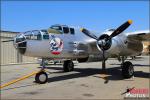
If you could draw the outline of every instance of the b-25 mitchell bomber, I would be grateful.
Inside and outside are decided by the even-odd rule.
[[[117,56],[122,58],[122,62],[121,66],[122,70],[122,74],[124,78],[129,78],[133,76],[134,74],[134,69],[133,64],[129,61],[125,61],[124,57],[129,56],[135,56],[140,54],[143,50],[143,46],[142,41],[149,41],[150,39],[150,32],[149,30],[143,31],[139,31],[127,33],[123,33],[123,31],[129,27],[132,23],[132,20],[128,20],[116,29],[111,29],[106,31],[102,33],[98,33],[99,36],[94,35],[97,33],[92,32],[85,28],[77,29],[64,25],[53,25],[47,29],[41,30],[34,30],[21,33],[16,36],[13,40],[3,41],[4,42],[12,41],[14,42],[14,46],[22,55],[40,58],[42,59],[42,68],[40,72],[35,75],[35,81],[38,83],[43,84],[41,83],[46,83],[48,79],[48,74],[44,71],[45,67],[44,60],[47,59],[62,59],[63,61],[63,68],[64,72],[74,71],[74,65],[73,60],[76,59],[80,62],[86,62],[89,57],[91,54],[99,56],[99,60],[102,61],[102,69],[105,73],[106,68],[105,64],[107,59],[108,58],[112,55],[117,55]]]

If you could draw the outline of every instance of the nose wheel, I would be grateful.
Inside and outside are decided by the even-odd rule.
[[[45,67],[45,59],[42,59],[41,66],[42,66],[41,71],[36,74],[35,77],[35,82],[41,84],[43,84],[47,82],[48,80],[48,76],[46,72],[44,71]]]
[[[46,72],[42,71],[38,73],[37,73],[35,77],[35,82],[41,84],[43,84],[47,82],[48,78],[48,76]]]

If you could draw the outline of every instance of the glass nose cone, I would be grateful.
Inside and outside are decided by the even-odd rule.
[[[17,35],[15,39],[13,40],[15,40],[14,43],[15,48],[22,54],[25,54],[26,49],[27,45],[26,39],[25,38],[23,34],[18,34],[20,35]]]

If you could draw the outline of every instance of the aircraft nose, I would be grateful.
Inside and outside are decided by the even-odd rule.
[[[22,54],[25,54],[26,49],[27,45],[27,42],[23,34],[20,34],[16,36],[14,40],[14,45],[17,50]]]

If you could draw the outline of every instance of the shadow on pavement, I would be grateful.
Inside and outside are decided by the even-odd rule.
[[[132,64],[136,67],[150,67],[150,65],[146,64],[145,65],[143,64]],[[109,64],[112,65],[122,65],[120,64]]]
[[[94,68],[90,67],[92,68],[75,68],[74,71],[79,73],[71,73],[66,75],[51,77],[48,79],[48,83],[60,81],[64,80],[68,80],[71,79],[84,77],[91,76],[93,75],[102,73],[102,70],[99,68]],[[105,82],[103,83],[108,83],[109,80],[114,80],[112,81],[119,80],[123,80],[124,78],[122,77],[121,68],[122,67],[114,67],[112,68],[107,68],[106,71],[107,69],[106,75],[107,73],[107,78]],[[135,71],[135,73],[134,77],[149,78],[150,78],[150,73],[148,73],[140,71]],[[47,69],[60,70],[57,72],[53,72],[56,73],[67,73],[62,71],[63,69],[59,67],[47,67]],[[97,78],[101,78],[102,77],[96,76]]]
[[[63,68],[61,67],[46,67],[46,69],[50,69],[57,70],[56,72],[49,72],[49,74],[57,73],[61,73],[60,74],[61,76],[56,76],[48,78],[48,83],[60,81],[72,79],[79,78],[81,78],[94,75],[93,77],[100,78],[104,79],[104,83],[106,84],[111,80],[113,81],[122,80],[124,79],[121,74],[121,67],[119,66],[120,67],[107,68],[106,66],[107,70],[106,68],[106,73],[107,77],[104,78],[100,77],[101,72],[102,74],[102,70],[99,68],[76,68],[75,67],[74,72],[78,72],[76,73],[70,73],[70,71],[67,75],[61,75],[61,74],[65,73],[67,72],[63,72]],[[150,73],[148,73],[141,71],[135,71],[134,77],[147,78],[149,79],[150,77]],[[33,83],[35,84],[31,84],[19,86],[14,87],[5,89],[2,89],[2,91],[7,90],[19,88],[31,86],[35,85],[39,85],[37,84]],[[97,75],[98,73],[99,75]]]

